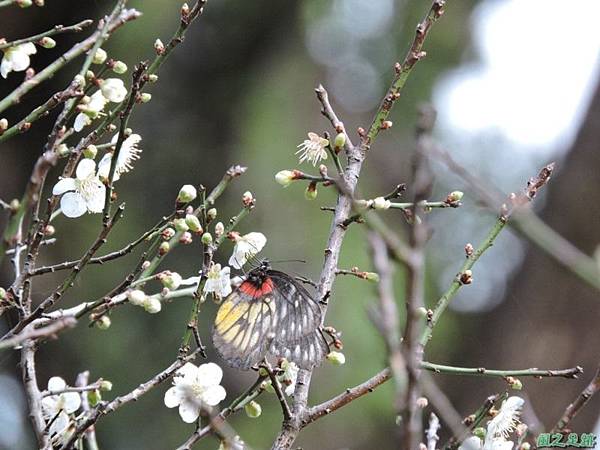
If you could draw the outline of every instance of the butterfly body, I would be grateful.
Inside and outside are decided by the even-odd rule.
[[[300,367],[309,369],[320,363],[328,352],[328,345],[321,333],[321,310],[319,304],[301,284],[283,272],[272,270],[268,262],[264,261],[260,266],[250,271],[245,281],[225,299],[218,310],[213,331],[213,342],[219,355],[232,366],[241,369],[248,369],[260,363],[265,356],[282,357],[294,362]]]

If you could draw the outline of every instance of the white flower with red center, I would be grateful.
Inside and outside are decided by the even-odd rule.
[[[187,423],[193,423],[198,419],[200,412],[218,404],[226,397],[226,391],[220,384],[223,374],[222,370],[216,363],[208,363],[197,366],[191,363],[187,363],[177,371],[173,379],[173,386],[166,391],[164,398],[164,403],[169,408],[179,407],[179,413],[183,421]]]
[[[252,258],[260,252],[266,243],[267,239],[261,232],[252,232],[242,236],[237,233],[231,233],[231,237],[235,242],[233,253],[229,260],[229,264],[235,268],[240,269],[245,265],[248,260]]]
[[[232,292],[230,274],[230,268],[226,266],[222,268],[220,264],[213,264],[209,270],[207,275],[207,279],[204,286],[203,291],[205,294],[212,293],[216,299],[221,299],[227,297]]]
[[[54,376],[48,382],[48,391],[57,393],[46,396],[42,399],[42,412],[47,421],[53,421],[49,428],[49,432],[50,436],[59,435],[63,433],[69,425],[70,420],[69,415],[78,410],[81,404],[81,398],[79,394],[74,392],[63,392],[67,387],[66,382],[60,377]]]
[[[29,42],[11,47],[5,50],[0,66],[0,73],[3,78],[7,78],[8,74],[12,71],[18,72],[19,71],[25,71],[30,65],[30,55],[34,54],[38,51],[33,43]]]
[[[327,139],[321,137],[317,134],[309,131],[308,135],[309,139],[306,140],[298,146],[299,150],[295,154],[300,154],[299,159],[300,163],[307,161],[311,163],[315,166],[320,162],[318,161],[327,159],[327,152],[325,149],[329,142]]]
[[[123,141],[117,160],[113,181],[119,180],[121,174],[129,172],[133,169],[133,162],[139,159],[142,152],[142,150],[138,148],[138,144],[141,142],[142,138],[139,134],[132,134]],[[113,155],[112,153],[106,153],[100,161],[98,165],[98,175],[103,178],[108,179]],[[118,138],[118,133],[111,139],[111,144],[116,145]]]
[[[56,183],[53,188],[53,195],[62,195],[60,204],[63,214],[67,217],[74,218],[79,217],[86,212],[95,213],[101,213],[103,209],[105,202],[106,187],[100,180],[95,170],[96,166],[95,162],[91,159],[84,158],[78,164],[75,178],[63,178]]]

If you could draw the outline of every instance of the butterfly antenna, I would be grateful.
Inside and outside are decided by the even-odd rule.
[[[307,262],[306,260],[298,259],[290,259],[286,260],[281,260],[271,261],[274,263],[284,263],[297,262],[306,264]]]

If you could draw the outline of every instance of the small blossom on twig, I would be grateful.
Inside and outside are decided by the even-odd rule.
[[[177,197],[177,203],[188,203],[196,199],[197,195],[197,190],[193,185],[187,184],[181,187]]]
[[[221,269],[221,265],[217,263],[212,265],[209,270],[207,275],[207,279],[204,286],[203,291],[205,294],[212,293],[215,299],[219,300],[228,296],[232,292],[230,274],[230,269],[227,265]]]
[[[0,73],[3,78],[7,78],[8,74],[12,71],[16,72],[20,71],[24,71],[30,66],[30,55],[35,54],[37,50],[34,44],[29,42],[5,49],[1,64],[0,65]]]
[[[67,217],[74,218],[79,217],[86,212],[95,213],[101,213],[103,209],[105,201],[105,186],[100,180],[95,170],[96,166],[95,162],[90,159],[84,158],[79,163],[76,170],[76,178],[63,178],[56,183],[53,188],[53,195],[62,195],[61,202],[61,207],[63,214]]]
[[[248,417],[253,418],[257,418],[261,415],[262,411],[262,407],[261,406],[258,402],[254,401],[250,401],[249,403],[245,405],[245,411]]]
[[[295,154],[300,154],[299,161],[300,163],[307,161],[315,166],[319,163],[320,160],[327,160],[327,153],[325,149],[329,144],[329,141],[315,133],[309,131],[308,135],[309,139],[305,140],[300,144],[298,146],[299,150]]]
[[[337,365],[341,365],[345,364],[346,359],[344,354],[340,352],[334,351],[333,351],[326,355],[327,360],[331,362],[332,364]]]
[[[129,172],[133,169],[133,162],[139,159],[142,152],[142,150],[138,148],[138,144],[141,142],[142,138],[139,134],[132,134],[123,141],[117,160],[113,181],[119,180],[121,174]],[[106,153],[98,164],[98,175],[108,180],[113,153]],[[111,144],[116,145],[118,138],[118,134],[115,134],[111,140]]]
[[[296,172],[294,171],[287,170],[283,170],[278,172],[275,176],[275,178],[276,182],[284,187],[286,187],[290,185],[296,178],[297,180]]]
[[[105,98],[114,103],[118,103],[122,102],[125,98],[127,94],[127,89],[125,88],[123,80],[116,78],[110,78],[102,81],[100,85],[100,89]]]
[[[86,96],[87,103],[77,106],[80,113],[76,116],[73,127],[76,132],[80,131],[86,126],[90,125],[93,119],[97,118],[103,110],[108,101],[104,96],[101,91],[97,91],[88,99]]]
[[[98,48],[95,53],[92,60],[92,63],[97,65],[102,64],[106,61],[107,57],[107,52],[101,48]]]
[[[48,395],[42,399],[42,410],[44,415],[49,421],[54,420],[50,426],[49,431],[51,436],[61,434],[69,427],[69,415],[78,410],[81,404],[81,398],[79,394],[74,392],[64,392],[53,395]],[[65,381],[60,377],[56,376],[49,379],[48,384],[48,391],[53,392],[59,392],[64,391],[67,386]]]
[[[261,232],[252,232],[240,237],[239,233],[230,233],[230,238],[235,241],[235,244],[232,255],[229,260],[230,265],[237,269],[241,269],[246,262],[260,252],[266,243],[267,239]]]
[[[209,363],[203,364],[198,367],[191,363],[187,363],[177,371],[173,379],[173,386],[166,391],[164,398],[164,403],[169,408],[179,407],[179,413],[183,421],[187,423],[194,423],[198,418],[202,409],[208,406],[214,406],[220,403],[226,396],[226,391],[220,384],[223,373],[221,368],[216,363]]]

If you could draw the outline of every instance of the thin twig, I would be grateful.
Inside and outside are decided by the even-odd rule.
[[[599,365],[594,377],[573,403],[569,404],[565,411],[557,423],[552,429],[551,433],[561,432],[570,425],[569,424],[594,395],[600,391],[600,367]]]
[[[53,337],[65,329],[74,327],[77,321],[74,317],[67,317],[60,319],[45,327],[39,328],[30,328],[11,338],[0,341],[0,351],[17,347],[23,342],[27,340],[34,342],[43,338]]]
[[[66,33],[71,32],[75,32],[75,33],[83,31],[83,29],[89,26],[93,23],[93,20],[87,19],[73,25],[68,26],[58,25],[54,26],[52,29],[42,33],[28,37],[16,40],[10,42],[0,43],[0,50],[30,42],[35,42],[39,41],[45,37],[49,37],[54,35]]]
[[[271,366],[266,358],[265,358],[261,366],[265,370],[266,370],[270,379],[275,392],[281,406],[282,411],[283,415],[285,421],[290,420],[291,416],[291,412],[282,389],[280,381],[277,378]]]

